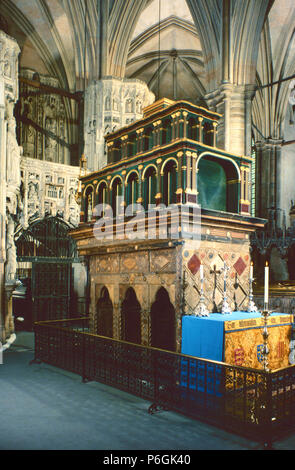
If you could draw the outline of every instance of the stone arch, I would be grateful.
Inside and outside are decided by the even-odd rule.
[[[156,348],[174,351],[176,350],[176,331],[175,310],[173,304],[171,303],[169,295],[167,291],[164,287],[160,287],[157,292],[155,300],[152,305],[150,313],[151,321],[151,346]]]

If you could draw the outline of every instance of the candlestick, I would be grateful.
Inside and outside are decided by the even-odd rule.
[[[253,280],[253,262],[251,262],[250,267],[250,279]]]
[[[269,310],[263,310],[262,314],[264,321],[264,325],[262,333],[263,339],[264,341],[262,354],[263,356],[263,367],[264,371],[269,372],[268,361],[269,350],[268,343],[268,339],[269,335],[267,327],[267,320],[271,312],[267,311]]]
[[[253,312],[257,312],[258,309],[257,308],[253,300],[253,283],[254,279],[253,274],[253,263],[252,261],[250,266],[249,285],[249,302],[247,311],[250,313]]]
[[[269,269],[268,262],[266,262],[265,269],[265,274],[264,291],[264,310],[266,311],[268,310],[269,294]]]
[[[229,271],[229,267],[227,266],[225,262],[224,263],[224,269],[223,267],[224,273],[224,287],[223,302],[221,312],[223,314],[228,314],[232,313],[232,311],[227,301],[226,280],[227,282],[227,272]]]
[[[203,264],[201,264],[200,267],[200,279],[203,280],[204,274]]]
[[[201,263],[200,268],[200,279],[201,283],[200,294],[200,301],[198,307],[195,309],[194,314],[195,316],[199,316],[204,317],[204,316],[208,317],[209,315],[209,313],[205,305],[204,286],[203,288],[204,278],[204,273],[203,266]]]

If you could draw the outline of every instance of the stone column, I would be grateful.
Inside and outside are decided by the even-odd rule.
[[[97,77],[100,79],[108,75],[109,56],[108,49],[108,34],[109,12],[109,0],[97,0],[97,10],[98,14],[97,21],[97,36],[96,49],[97,71]]]
[[[280,195],[282,182],[281,179],[281,155],[282,141],[278,139],[267,139],[265,142],[256,142],[256,215],[260,217],[268,218],[270,208],[277,210],[281,209],[280,204]]]
[[[1,224],[0,255],[0,333],[2,342],[12,334],[14,330],[12,311],[12,293],[17,284],[16,277],[16,251],[14,240],[15,223],[19,214],[21,201],[19,196],[20,176],[20,158],[21,152],[16,139],[15,120],[13,113],[15,104],[18,98],[18,55],[20,51],[19,47],[15,40],[0,31],[0,75],[0,149],[1,153],[0,166],[0,220]]]
[[[255,86],[251,85],[244,85],[238,86],[231,83],[223,83],[216,91],[207,95],[206,99],[210,109],[213,109],[222,115],[218,128],[217,146],[233,154],[251,156],[251,106],[255,90]]]
[[[4,343],[6,335],[4,326],[5,318],[5,305],[4,282],[4,265],[6,258],[5,242],[6,210],[6,181],[5,177],[6,173],[6,158],[1,158],[0,161],[0,220],[1,224],[0,227],[1,231],[0,236],[0,303],[0,341]],[[0,77],[0,155],[6,157],[6,133],[7,125],[5,119],[5,106],[4,83]]]

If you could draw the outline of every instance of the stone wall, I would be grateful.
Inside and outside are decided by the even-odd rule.
[[[65,107],[70,105],[61,94],[50,92],[51,87],[57,89],[59,88],[59,83],[57,79],[39,74],[32,70],[28,69],[21,69],[20,75],[23,80],[20,81],[20,98],[18,106],[19,132],[19,139],[23,149],[23,156],[51,162],[66,164],[71,164],[70,144],[68,124],[69,120],[68,112]],[[44,86],[41,93],[32,83],[39,83]]]
[[[80,212],[80,208],[76,201],[75,196],[77,190],[80,168],[74,166],[58,164],[31,158],[23,157],[21,160],[21,174],[23,198],[23,204],[24,208],[22,225],[26,227],[32,219],[39,217],[42,218],[45,214],[56,215],[60,215],[73,226],[77,226],[79,222]]]
[[[250,258],[249,243],[237,244],[230,241],[223,243],[211,241],[202,241],[200,246],[196,248],[190,244],[184,245],[182,254],[183,260],[184,283],[185,287],[184,292],[185,299],[184,314],[193,314],[199,303],[200,297],[200,278],[199,267],[201,262],[204,267],[204,289],[205,303],[209,312],[220,312],[222,307],[224,288],[224,261],[229,269],[227,276],[226,283],[227,301],[232,311],[237,310],[244,311],[248,308],[249,294],[249,276]]]

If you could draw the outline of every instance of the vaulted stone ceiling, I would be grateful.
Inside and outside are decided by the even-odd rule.
[[[295,74],[295,3],[291,0],[277,0],[270,11],[262,33],[260,44],[257,66],[257,86],[279,81]],[[254,129],[257,139],[262,136],[266,138],[272,137],[278,139],[283,137],[283,131],[284,121],[286,114],[289,119],[290,113],[289,99],[291,81],[283,81],[271,87],[267,87],[257,90],[253,104],[253,121],[260,134]]]
[[[161,0],[161,19],[159,28],[159,13],[158,0],[109,0],[108,23],[108,42],[107,75],[134,77],[146,81],[154,92],[174,98],[184,98],[196,101],[215,89],[221,78],[221,45],[220,41],[222,21],[221,0]],[[20,65],[57,78],[62,88],[72,91],[81,90],[92,79],[97,78],[97,25],[98,21],[97,0],[19,0],[2,0],[0,4],[1,28],[17,40],[21,48]],[[232,29],[229,72],[230,80],[236,84],[255,83],[262,84],[294,74],[294,40],[295,10],[293,0],[235,0],[231,2]],[[253,114],[255,125],[264,136],[281,133],[280,129],[288,106],[288,82],[274,88],[269,88],[256,92]],[[266,107],[268,112],[261,116],[261,110]],[[83,71],[86,66],[86,77]],[[158,81],[158,67],[160,72]]]
[[[126,76],[133,78],[138,78],[146,82],[151,90],[159,97],[166,97],[172,99],[184,99],[197,102],[206,94],[203,58],[201,43],[189,9],[185,1],[174,0],[167,2],[159,2],[159,0],[153,0],[141,15],[135,29],[129,51],[126,69]]]

